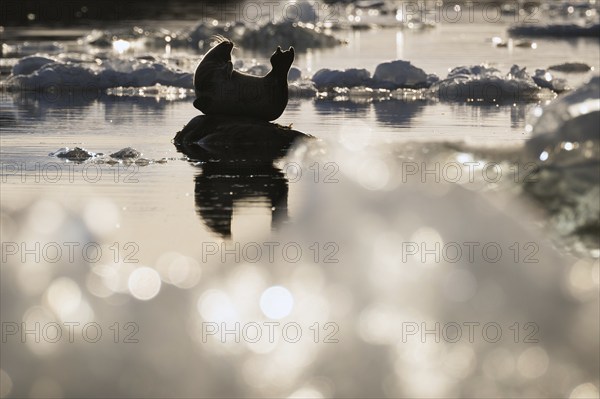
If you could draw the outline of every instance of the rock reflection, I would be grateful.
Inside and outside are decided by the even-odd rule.
[[[273,229],[288,219],[288,182],[282,170],[274,166],[274,161],[284,157],[295,141],[311,137],[304,133],[272,123],[257,121],[251,119],[201,115],[194,118],[175,136],[174,143],[178,150],[187,156],[193,164],[202,171],[195,176],[195,198],[196,210],[202,221],[215,233],[226,238],[231,237],[231,227],[235,206],[254,204],[258,203],[271,208],[272,220],[271,224]]]

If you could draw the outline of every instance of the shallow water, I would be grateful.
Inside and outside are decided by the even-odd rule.
[[[430,101],[369,101],[292,99],[279,122],[321,140],[295,149],[274,168],[203,164],[185,159],[171,142],[176,132],[198,113],[189,101],[107,96],[85,99],[79,94],[49,100],[42,95],[2,93],[0,101],[2,178],[2,230],[3,242],[99,242],[104,250],[99,262],[85,260],[32,263],[25,267],[14,257],[2,266],[2,322],[99,322],[107,337],[95,346],[84,340],[55,344],[12,341],[3,347],[2,379],[10,382],[12,397],[43,392],[69,397],[97,395],[206,397],[213,396],[398,396],[567,396],[574,392],[597,393],[597,306],[598,256],[573,255],[548,226],[540,206],[520,196],[511,177],[492,184],[481,179],[467,185],[399,181],[398,161],[420,162],[420,155],[435,163],[454,159],[512,161],[529,134],[527,127],[532,110],[542,104],[479,105]],[[513,63],[532,71],[569,60],[588,63],[598,72],[600,49],[597,39],[557,40],[535,39],[538,48],[494,48],[490,38],[505,35],[507,24],[444,24],[422,33],[389,29],[335,33],[348,40],[348,45],[300,54],[295,63],[307,76],[322,68],[360,67],[373,71],[380,62],[399,58],[444,77],[451,67],[488,62],[506,73]],[[201,341],[206,322],[263,322],[271,319],[300,323],[306,338],[313,324],[333,323],[338,345],[304,339],[299,344]],[[400,242],[496,242],[506,253],[499,264],[484,261],[438,262],[401,261]],[[454,345],[426,340],[400,341],[406,322],[498,322],[505,333],[502,342],[492,345],[486,338]],[[54,150],[77,146],[107,154],[131,146],[155,162],[145,166],[67,162],[47,155]],[[277,252],[276,261],[241,254],[241,260],[206,251],[225,242],[230,248],[251,243],[296,243],[305,253],[298,263]],[[109,325],[136,322],[139,345],[115,344]],[[512,324],[532,322],[541,331],[535,344],[512,337]],[[490,150],[485,156],[439,144],[446,141]],[[573,88],[590,79],[593,73],[564,75]],[[131,269],[143,265],[159,271],[159,283],[153,273],[136,277]],[[280,292],[267,291],[270,286],[286,286],[292,299]],[[221,234],[232,212],[231,238]],[[274,295],[276,305],[262,303],[265,293]],[[536,248],[534,266],[523,259]],[[239,58],[262,57],[240,49]],[[558,378],[568,367],[576,377]],[[167,27],[182,23],[161,21]],[[115,242],[120,252],[108,248]],[[293,312],[283,306],[291,301]]]

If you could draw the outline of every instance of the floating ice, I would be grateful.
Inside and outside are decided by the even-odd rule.
[[[246,72],[247,73],[251,75],[258,76],[264,76],[272,69],[268,66],[263,64],[257,64],[247,69]]]
[[[318,89],[324,89],[336,87],[347,87],[366,86],[370,85],[372,81],[370,72],[365,69],[359,69],[353,68],[342,71],[338,70],[331,70],[326,68],[318,71],[313,75],[312,80]]]
[[[288,74],[288,81],[296,81],[302,78],[302,72],[299,68],[292,66],[289,71]]]
[[[69,61],[65,62],[59,61],[49,62],[39,59],[24,62],[20,67],[18,63],[15,68],[21,74],[13,74],[5,81],[5,88],[36,91],[69,89],[74,90],[103,90],[109,88],[124,86],[131,87],[152,86],[158,84],[170,86],[189,88],[193,87],[192,80],[192,74],[171,67],[161,62],[142,59],[116,59],[103,61],[98,65],[86,65]]]
[[[54,54],[65,52],[65,45],[55,42],[50,43],[46,42],[24,42],[22,43],[11,44],[1,43],[1,53],[3,57],[21,56],[30,54],[41,53],[39,52]]]
[[[548,72],[542,69],[537,69],[534,76],[532,76],[533,81],[539,86],[543,88],[547,88],[557,93],[561,93],[565,91],[570,90],[565,79],[556,78]]]
[[[255,49],[263,48],[272,49],[283,44],[287,47],[291,45],[298,51],[304,51],[311,48],[333,47],[343,43],[333,36],[326,33],[321,29],[312,24],[299,22],[288,21],[284,21],[279,23],[268,23],[257,28],[253,29],[247,29],[242,37],[238,39],[242,46]]]
[[[27,56],[22,58],[13,66],[12,71],[12,75],[26,75],[30,74],[39,69],[43,66],[47,64],[55,62],[55,60],[51,58],[40,56],[33,55],[31,56]]]
[[[289,84],[288,86],[289,98],[314,98],[317,94],[317,89],[312,81],[308,80],[299,80]]]
[[[374,83],[383,88],[391,89],[404,88],[422,88],[429,87],[433,83],[439,79],[434,75],[428,75],[423,69],[413,66],[409,61],[397,60],[396,61],[386,62],[378,65],[373,76]]]
[[[447,78],[436,83],[430,88],[429,93],[438,96],[443,100],[489,102],[522,102],[538,100],[543,91],[526,72],[524,68],[522,69],[515,65],[507,75],[503,75],[498,69],[482,65],[463,66],[452,69]]]
[[[336,87],[347,88],[358,87],[362,86],[374,89],[384,88],[385,89],[396,89],[401,88],[410,89],[414,89],[430,87],[434,82],[438,81],[437,76],[427,74],[421,69],[412,65],[409,61],[396,60],[389,62],[384,62],[376,67],[375,73],[372,78],[370,72],[365,69],[357,69],[353,68],[342,71],[338,70],[322,69],[318,71],[313,75],[312,79],[318,89],[322,90],[330,89]]]
[[[532,138],[527,142],[526,149],[531,159],[540,165],[536,178],[526,184],[528,191],[543,202],[554,216],[560,231],[564,233],[571,233],[579,231],[598,231],[600,227],[600,177],[598,173],[600,166],[600,137],[599,133],[600,109],[600,77],[596,76],[586,84],[569,94],[562,96],[545,108],[534,125]]]
[[[563,64],[553,65],[547,68],[550,70],[567,73],[584,73],[592,70],[592,67],[584,63],[574,62],[561,63]]]
[[[223,25],[204,22],[199,23],[188,31],[179,32],[170,43],[175,46],[187,46],[204,51],[210,47],[215,35],[221,35],[246,48],[262,50],[267,49],[271,51],[278,46],[293,46],[296,51],[304,51],[310,48],[334,47],[343,43],[332,35],[326,33],[319,27],[311,23],[296,22],[292,20],[284,20],[277,22],[270,22],[257,26],[238,22],[234,24]]]
[[[558,145],[564,141],[572,143],[585,143],[589,141],[600,142],[598,126],[600,114],[600,76],[596,76],[574,91],[559,98],[544,109],[535,123],[533,130],[533,136],[527,146],[533,156],[536,157],[550,145]],[[597,153],[591,158],[589,153],[581,153],[582,159],[599,158]],[[553,150],[549,154],[556,154]]]
[[[600,24],[596,23],[582,25],[577,23],[549,23],[551,24],[534,25],[530,24],[526,25],[519,25],[511,27],[509,30],[510,35],[537,37],[543,37],[545,36],[561,38],[570,37],[596,37],[600,36]]]

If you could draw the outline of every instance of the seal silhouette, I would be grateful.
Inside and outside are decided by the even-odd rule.
[[[207,115],[223,115],[255,118],[265,121],[271,121],[280,117],[287,105],[288,99],[288,89],[287,76],[294,59],[294,51],[293,46],[283,52],[279,46],[270,58],[272,69],[267,75],[260,77],[250,75],[234,70],[231,55],[234,45],[231,41],[224,39],[208,51],[196,69],[194,77],[194,85],[196,96],[193,106]]]

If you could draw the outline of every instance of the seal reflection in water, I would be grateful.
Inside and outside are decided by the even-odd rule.
[[[231,55],[234,45],[231,41],[224,39],[208,51],[197,68],[194,75],[194,85],[196,97],[194,106],[207,115],[224,115],[250,117],[266,121],[276,120],[285,110],[288,100],[288,89],[287,76],[294,59],[294,51],[293,46],[283,52],[279,46],[270,58],[272,69],[265,77],[259,77],[246,74],[234,70]]]
[[[237,118],[201,115],[194,118],[175,136],[174,143],[178,151],[186,155],[201,171],[195,177],[195,200],[197,213],[207,226],[214,232],[223,237],[230,237],[234,203],[259,203],[270,208],[272,212],[272,228],[288,219],[287,205],[288,183],[284,173],[273,165],[274,161],[284,157],[289,149],[295,142],[310,137],[300,132],[271,123],[259,121],[249,118]]]

